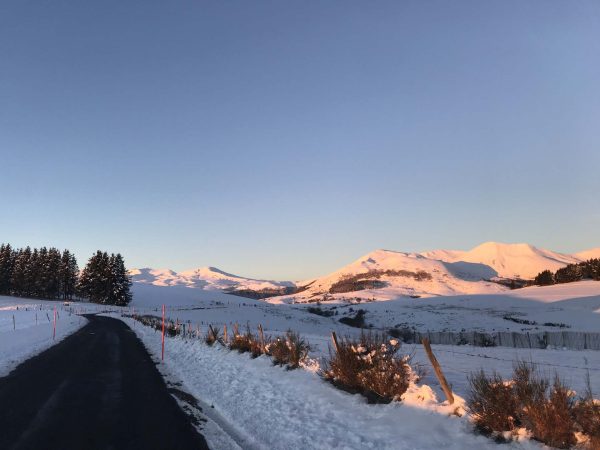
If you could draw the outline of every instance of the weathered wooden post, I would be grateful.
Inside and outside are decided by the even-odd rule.
[[[332,341],[336,354],[340,353],[339,352],[339,347],[336,334],[337,333],[333,332],[331,334]]]
[[[265,343],[264,336],[263,328],[261,324],[259,324],[258,327],[260,343],[261,347],[261,351],[263,354],[266,353]]]
[[[454,404],[454,399],[453,394],[450,388],[439,364],[437,360],[432,351],[429,339],[427,338],[422,338],[422,343],[429,359],[434,369],[437,378],[444,392],[449,404]]]
[[[226,345],[228,342],[228,337],[227,326],[228,325],[224,324],[224,328],[223,332],[224,336],[224,341]]]
[[[161,354],[161,360],[164,361],[164,352],[165,332],[165,306],[163,303],[162,308],[162,328],[161,347],[162,345]]]

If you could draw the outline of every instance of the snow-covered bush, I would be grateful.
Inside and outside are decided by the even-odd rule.
[[[275,364],[282,365],[286,365],[290,369],[294,369],[299,367],[300,363],[307,359],[310,347],[306,341],[297,333],[289,330],[284,337],[278,337],[267,346],[267,353],[272,357]]]
[[[527,429],[533,438],[550,446],[558,448],[570,448],[576,444],[575,432],[580,431],[589,437],[592,443],[592,436],[597,436],[600,429],[600,411],[592,399],[583,399],[576,401],[574,394],[556,375],[553,382],[538,374],[534,366],[524,362],[520,362],[515,365],[512,381],[505,381],[497,374],[487,375],[482,371],[469,377],[470,393],[466,403],[478,429],[499,438],[519,428]]]
[[[410,357],[399,357],[400,342],[394,339],[388,341],[386,336],[372,333],[362,333],[358,340],[347,337],[340,340],[337,345],[337,349],[330,352],[330,358],[322,374],[324,378],[339,387],[350,392],[360,393],[367,397],[370,402],[388,402],[399,399],[408,389],[412,373],[409,363]]]
[[[518,420],[517,402],[511,385],[504,382],[501,376],[495,373],[488,377],[483,370],[468,377],[471,389],[470,396],[468,400],[468,404],[477,428],[486,434],[499,433],[508,431],[512,431],[519,426]]]
[[[252,347],[252,341],[256,340],[248,328],[247,333],[241,334],[235,334],[233,335],[229,344],[229,349],[236,350],[240,353],[250,352]]]
[[[600,450],[600,402],[592,397],[591,390],[574,406],[574,413],[575,421],[578,427],[578,431],[585,433],[588,439],[587,448],[595,450]]]

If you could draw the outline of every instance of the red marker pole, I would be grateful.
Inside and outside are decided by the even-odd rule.
[[[163,303],[162,308],[162,353],[161,357],[164,362],[164,349],[165,329],[165,306]]]
[[[53,340],[55,340],[56,330],[56,313],[57,315],[56,307],[54,307],[54,314],[53,331]]]

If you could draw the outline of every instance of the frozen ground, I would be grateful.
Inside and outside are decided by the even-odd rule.
[[[0,296],[0,376],[5,376],[20,363],[52,346],[84,325],[88,320],[66,310],[60,302],[41,301]],[[56,327],[56,339],[53,341],[53,315],[55,306],[58,311]],[[16,329],[13,329],[13,318]]]

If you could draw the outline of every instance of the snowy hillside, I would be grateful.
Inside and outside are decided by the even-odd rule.
[[[387,300],[402,296],[424,297],[440,295],[450,295],[472,293],[489,293],[502,291],[507,289],[488,280],[498,275],[491,268],[481,264],[466,262],[447,262],[427,258],[419,254],[398,252],[386,250],[377,250],[366,255],[333,273],[299,286],[299,292],[292,296],[279,297],[269,300],[273,302],[303,302],[321,300],[326,296],[335,298],[346,297],[374,298]]]
[[[573,256],[583,261],[585,261],[591,259],[596,259],[600,258],[600,247],[596,247],[598,248],[595,248],[580,252],[574,254]]]
[[[494,269],[499,277],[510,278],[532,279],[540,272],[547,269],[554,271],[570,263],[579,262],[581,258],[575,255],[568,255],[538,248],[527,243],[509,244],[494,242],[486,242],[468,251],[454,251],[438,250],[422,253],[422,255],[448,262],[463,261],[484,264]]]
[[[196,269],[190,270],[178,273],[169,269],[155,269],[147,268],[131,270],[132,280],[137,283],[151,284],[158,286],[179,286],[206,290],[233,291],[241,291],[245,290],[258,291],[281,290],[295,285],[290,282],[283,282],[251,279],[242,277],[227,273],[213,267],[203,267]]]

